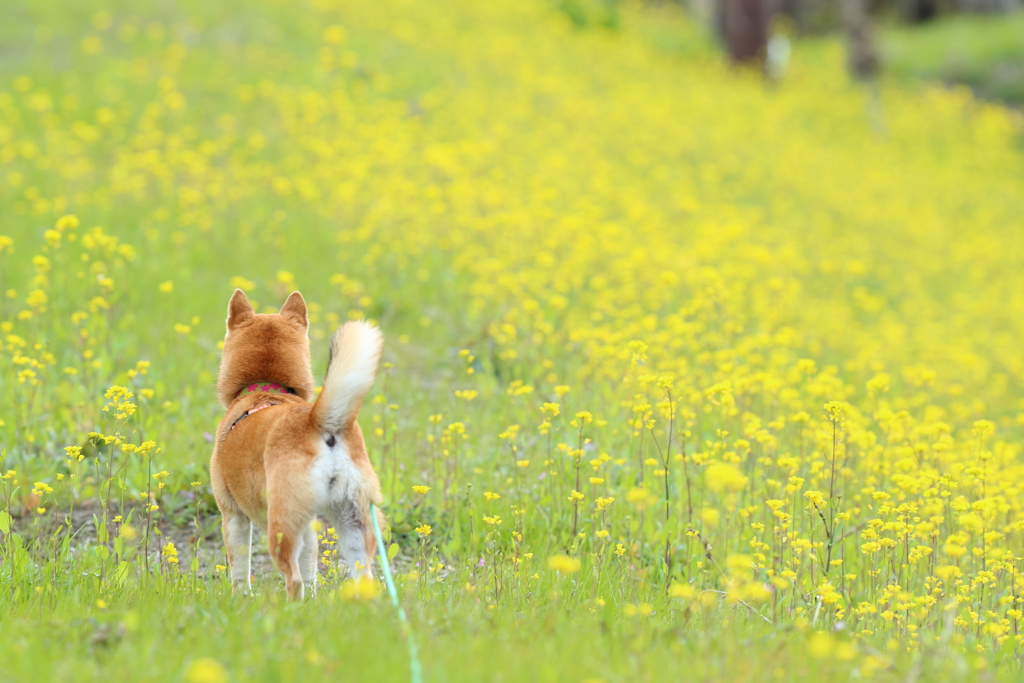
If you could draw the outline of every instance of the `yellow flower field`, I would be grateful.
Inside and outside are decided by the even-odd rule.
[[[622,6],[620,27],[576,29],[551,3],[406,0],[84,5],[19,0],[2,37],[11,54],[0,65],[0,609],[2,680],[133,676],[146,680],[273,680],[346,671],[398,681],[408,675],[403,633],[377,585],[342,583],[331,529],[320,529],[323,589],[304,613],[284,605],[281,580],[269,564],[260,570],[256,599],[231,598],[207,466],[219,410],[214,390],[227,299],[240,286],[261,311],[274,312],[296,288],[310,301],[314,372],[321,381],[329,336],[344,319],[369,317],[385,330],[385,365],[359,418],[384,489],[396,576],[428,680],[798,680],[811,676],[876,680],[1013,680],[1020,672],[1024,538],[1024,353],[1024,122],[1020,113],[975,100],[965,89],[880,82],[876,93],[847,81],[840,44],[829,40],[796,42],[787,76],[775,83],[725,65],[701,27],[665,8]],[[76,643],[54,660],[44,626]],[[180,642],[152,626],[176,623]],[[395,652],[388,662],[369,655],[374,647]]]

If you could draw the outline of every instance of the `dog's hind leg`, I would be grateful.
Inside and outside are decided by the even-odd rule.
[[[240,512],[227,510],[222,513],[222,528],[228,559],[233,587],[247,594],[251,588],[250,575],[252,525],[250,519]]]
[[[317,585],[317,562],[318,540],[316,531],[312,524],[307,526],[303,536],[303,541],[299,556],[299,568],[303,583],[308,590],[315,596]]]
[[[270,555],[277,569],[284,575],[289,599],[300,600],[304,597],[303,572],[300,564],[311,559],[315,569],[316,536],[311,527],[317,504],[315,491],[300,468],[302,464],[289,454],[287,449],[283,447],[270,452],[264,457],[271,462],[267,469],[267,527]]]
[[[278,570],[285,576],[286,588],[289,598],[293,600],[302,600],[304,596],[303,580],[299,562],[304,540],[304,528],[309,523],[289,519],[274,514],[272,505],[269,514],[268,526],[269,548],[271,557]]]
[[[334,524],[338,537],[338,549],[347,566],[350,578],[361,577],[372,578],[373,536],[370,528],[369,511],[363,512],[350,500],[343,500],[334,505],[329,513],[330,521]]]

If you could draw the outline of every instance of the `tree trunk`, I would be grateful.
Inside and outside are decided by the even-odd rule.
[[[939,4],[938,0],[899,0],[896,4],[900,18],[906,23],[914,25],[927,22],[935,18],[939,11]]]
[[[735,62],[742,63],[753,61],[763,63],[766,56],[769,22],[775,11],[776,0],[719,0],[719,18],[720,30],[730,55]]]
[[[863,80],[871,79],[878,73],[880,64],[871,21],[867,6],[867,0],[840,0],[842,11],[842,22],[848,45],[847,63],[850,72],[855,78]]]

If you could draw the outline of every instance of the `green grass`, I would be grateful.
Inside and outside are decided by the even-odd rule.
[[[80,554],[74,561],[59,552],[50,566],[20,565],[19,552],[8,549],[4,559],[24,574],[18,582],[5,577],[3,628],[4,665],[0,680],[103,680],[177,681],[406,680],[409,666],[402,630],[389,602],[342,601],[333,590],[303,604],[287,604],[277,576],[257,578],[255,597],[232,596],[226,581],[201,581],[197,592],[190,578],[155,574],[138,585],[100,585],[101,565]],[[921,680],[971,679],[970,663],[938,647],[925,656],[900,653],[895,640],[890,649],[857,653],[803,625],[780,629],[769,627],[738,604],[720,610],[677,613],[663,605],[635,614],[610,601],[603,607],[588,607],[582,586],[589,578],[548,577],[530,587],[530,593],[489,598],[488,570],[456,569],[442,582],[400,584],[428,681],[660,681],[668,675],[684,681],[783,681],[867,679],[901,681],[910,672]],[[216,674],[208,679],[189,669],[210,659],[217,662]],[[463,581],[478,586],[476,591],[462,590]],[[987,667],[985,659],[978,659],[979,671]]]
[[[1019,11],[1010,15],[958,15],[941,18],[931,23],[913,27],[887,26],[881,32],[880,37],[886,70],[898,76],[942,81],[946,83],[968,85],[981,97],[1019,105],[1024,104],[1024,12]]]

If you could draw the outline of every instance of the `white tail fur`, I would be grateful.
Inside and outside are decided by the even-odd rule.
[[[362,400],[372,387],[379,362],[383,344],[383,336],[379,328],[365,321],[349,321],[334,334],[331,343],[331,353],[323,389],[312,408],[312,418],[320,428],[329,433],[339,434],[349,429],[356,417]]]

